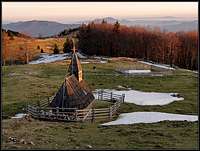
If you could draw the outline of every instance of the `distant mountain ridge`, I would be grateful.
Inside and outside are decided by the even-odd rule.
[[[7,29],[15,31],[26,34],[27,35],[34,37],[47,37],[52,36],[57,34],[65,29],[71,29],[76,28],[80,26],[80,24],[64,24],[56,22],[50,21],[45,21],[33,20],[31,21],[22,21],[13,23],[5,24],[2,27],[5,29]]]
[[[123,25],[130,26],[140,26],[149,27],[151,28],[158,27],[162,30],[169,31],[173,32],[184,31],[198,30],[198,20],[196,19],[190,20],[186,20],[171,16],[163,16],[165,17],[161,17],[155,18],[157,17],[147,18],[138,18],[122,19],[118,19],[111,17],[97,18],[93,20],[89,20],[81,21],[78,22],[73,24],[65,24],[52,21],[42,21],[38,20],[26,21],[21,21],[13,23],[5,24],[2,25],[2,28],[12,30],[33,37],[50,37],[58,35],[63,32],[66,33],[71,30],[75,29],[75,30],[80,27],[82,23],[88,24],[89,22],[100,23],[104,20],[108,23],[113,24],[117,21],[121,24]]]
[[[116,19],[111,17],[99,18],[89,21],[84,21],[81,23],[90,23],[88,22],[100,23],[104,20],[105,21],[108,23],[114,24],[117,20],[120,24],[124,25],[131,26],[143,26],[152,28],[157,27],[158,27],[162,30],[173,32],[184,31],[198,30],[198,20],[194,19],[195,20],[187,20],[183,18],[181,18],[170,16],[165,16],[163,17],[159,17],[145,18],[141,18],[123,19]]]
[[[101,23],[103,20],[107,22],[108,23],[112,23],[110,24],[117,22],[115,21],[119,20],[112,17],[107,17],[103,18],[97,18],[92,20],[88,20],[76,22],[79,24],[83,24],[81,23],[87,24],[91,22],[97,23]]]
[[[2,33],[5,33],[9,36],[7,37],[12,37],[16,36],[17,37],[28,38],[32,38],[26,35],[15,31],[2,29]]]

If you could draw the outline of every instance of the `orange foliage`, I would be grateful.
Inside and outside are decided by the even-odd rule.
[[[3,55],[3,63],[4,65],[7,61],[8,62],[11,64],[18,62],[21,63],[26,63],[31,60],[38,56],[40,53],[42,48],[46,53],[53,53],[53,45],[56,43],[61,50],[62,50],[65,39],[63,38],[53,38],[41,39],[37,39],[26,36],[14,36],[10,37],[7,32],[3,31],[2,33]],[[38,45],[39,47],[41,49],[38,49]]]
[[[163,32],[158,28],[146,28],[138,26],[132,27],[128,27],[124,25],[120,25],[116,32],[116,24],[98,23],[99,24],[89,23],[91,24],[81,26],[79,33],[79,47],[86,53],[92,55],[101,55],[117,57],[120,56],[139,58],[172,65],[176,65],[185,68],[192,69],[196,70],[198,65],[197,57],[198,47],[198,43],[197,31],[185,32],[177,32],[179,33],[171,32]]]

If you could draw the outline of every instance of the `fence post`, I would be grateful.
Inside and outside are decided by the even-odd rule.
[[[39,119],[40,117],[40,101],[37,101],[38,108],[37,109],[37,113]]]
[[[75,120],[78,121],[77,110],[76,108],[75,111]]]
[[[112,93],[111,91],[111,97],[110,95],[111,99],[110,97],[112,103]]]
[[[112,117],[112,107],[113,106],[109,107],[109,118],[111,121]]]
[[[37,101],[37,104],[39,108],[40,106],[40,101]]]
[[[48,102],[48,106],[50,104],[50,100],[48,96],[48,101],[47,99]]]
[[[59,109],[60,108],[56,107],[56,117],[58,120],[58,115]]]
[[[101,100],[103,100],[103,90],[101,90]]]
[[[122,103],[124,103],[125,95],[126,94],[122,94]]]
[[[103,100],[103,90],[101,90],[101,100]]]
[[[92,109],[92,122],[94,122],[95,118],[95,111],[93,107]]]
[[[26,109],[28,115],[29,113],[29,105],[27,103]]]
[[[40,118],[40,107],[38,107],[37,110],[38,118]]]
[[[27,101],[26,100],[25,111],[27,114],[28,105]]]

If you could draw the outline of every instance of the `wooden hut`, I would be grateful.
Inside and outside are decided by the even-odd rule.
[[[69,73],[65,78],[65,80],[61,86],[53,99],[50,103],[51,108],[52,107],[67,108],[75,108],[79,109],[90,108],[92,105],[95,99],[92,92],[85,81],[84,81],[83,77],[81,64],[79,60],[75,50],[75,46],[74,46],[71,60],[68,71]]]

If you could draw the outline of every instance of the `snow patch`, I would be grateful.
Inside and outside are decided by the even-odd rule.
[[[128,124],[145,123],[155,123],[157,122],[169,120],[170,121],[198,121],[198,116],[192,115],[173,114],[170,113],[154,112],[134,112],[130,113],[126,113],[120,114],[120,115],[117,120],[102,124],[100,125],[115,125]]]
[[[100,61],[100,63],[107,63],[107,61]]]
[[[122,90],[108,89],[104,89],[102,90],[111,93],[120,95],[125,94],[125,99],[124,101],[128,103],[133,103],[137,105],[165,105],[170,103],[174,101],[178,101],[183,100],[185,99],[182,97],[178,97],[177,95],[179,94],[175,93],[167,93],[149,92],[145,92],[133,90]],[[95,96],[96,100],[98,96],[96,94]],[[99,91],[98,89],[95,91]]]
[[[194,73],[198,74],[198,71],[191,71]]]
[[[10,117],[13,119],[17,119],[25,117],[27,114],[21,113],[16,114],[14,117]]]
[[[174,70],[176,69],[169,66],[170,65],[160,64],[156,64],[148,62],[143,61],[139,61],[137,62],[143,63],[149,65],[150,65],[161,68],[166,69]]]
[[[110,58],[102,56],[92,56],[92,58],[100,60],[109,60]]]
[[[56,54],[54,54],[42,53],[41,55],[40,53],[39,59],[29,62],[29,64],[36,64],[49,63],[57,61],[59,61],[69,58],[71,58],[71,54],[73,53]],[[82,54],[79,52],[77,52],[77,54],[78,58],[82,59],[86,59],[87,57],[87,56]],[[85,64],[92,63],[92,62],[85,61],[81,61],[81,64]],[[107,63],[107,61],[101,60],[96,63]]]
[[[150,70],[125,70],[121,72],[125,73],[129,73],[127,74],[136,73],[150,73],[152,71]]]
[[[197,74],[198,74],[198,71],[186,69],[183,70],[190,72]]]
[[[62,54],[50,54],[44,53],[40,55],[40,58],[34,61],[29,62],[29,64],[38,64],[45,63],[49,63],[57,61],[63,60],[67,58],[70,58],[70,55],[68,53]]]
[[[77,52],[78,57],[82,59],[86,59],[88,57],[84,55],[79,52]]]
[[[81,61],[81,64],[86,64],[91,63],[86,61]]]
[[[95,63],[96,64],[97,63],[101,63],[102,64],[107,63],[107,61],[103,61],[95,62],[81,61],[81,65],[82,64]]]

